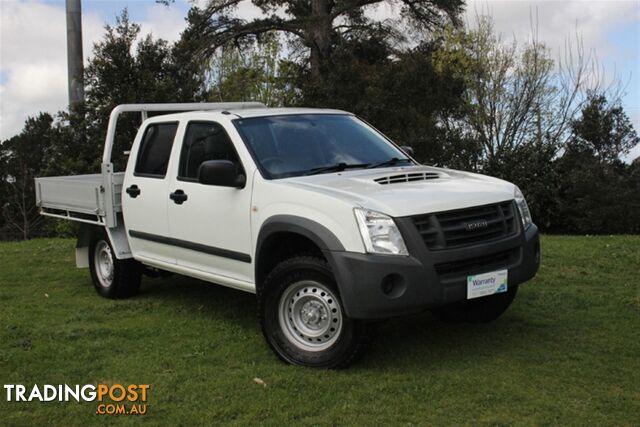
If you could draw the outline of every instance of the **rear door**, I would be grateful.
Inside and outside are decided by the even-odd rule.
[[[179,122],[158,122],[148,124],[140,140],[134,142],[131,153],[137,153],[136,159],[130,158],[128,163],[123,186],[122,202],[125,225],[127,231],[132,252],[136,258],[145,258],[175,264],[176,260],[173,247],[165,242],[169,233],[167,209],[169,188],[169,180],[167,173],[171,159],[171,152],[178,128]]]
[[[172,165],[169,193],[174,195],[168,204],[169,230],[174,245],[178,265],[192,269],[247,282],[252,281],[250,213],[251,193],[251,180],[247,178],[247,184],[242,189],[202,184],[198,182],[197,175],[200,164],[208,160],[228,160],[233,162],[239,171],[246,173],[238,154],[229,136],[222,125],[214,121],[190,121],[186,127],[181,145],[178,165]]]

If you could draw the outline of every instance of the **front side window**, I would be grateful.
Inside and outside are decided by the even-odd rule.
[[[241,167],[239,159],[232,142],[222,126],[214,122],[190,122],[187,128],[181,152],[178,178],[185,180],[197,180],[198,176],[198,169],[203,162],[211,160],[228,160],[234,163],[240,172]]]
[[[238,119],[234,121],[241,135],[268,179],[273,179],[344,170],[348,168],[358,168],[373,167],[389,163],[413,163],[408,157],[379,133],[362,121],[353,116],[344,114],[301,114]]]
[[[141,142],[135,169],[135,174],[139,176],[145,176],[157,178],[163,178],[165,177],[173,143],[176,134],[178,123],[156,123],[149,125],[146,129]]]

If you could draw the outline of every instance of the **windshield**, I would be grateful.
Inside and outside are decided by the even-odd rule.
[[[351,169],[392,165],[412,162],[409,158],[380,134],[362,121],[353,116],[341,114],[304,114],[261,117],[238,119],[234,121],[241,135],[266,177],[273,179],[321,173],[327,173]]]

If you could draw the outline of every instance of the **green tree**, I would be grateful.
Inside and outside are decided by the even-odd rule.
[[[492,20],[488,17],[477,17],[475,30],[448,28],[442,35],[445,44],[435,57],[439,67],[448,66],[466,83],[464,95],[467,111],[462,120],[452,116],[447,126],[457,128],[477,141],[482,151],[485,168],[494,169],[496,161],[501,162],[522,145],[533,143],[555,145],[556,150],[560,149],[569,135],[571,121],[579,111],[583,101],[582,95],[588,78],[588,64],[578,49],[576,64],[559,64],[560,70],[555,69],[548,47],[535,39],[523,44],[516,41],[506,42],[494,29]]]
[[[130,21],[125,8],[114,27],[106,25],[104,38],[94,46],[93,54],[86,69],[86,104],[76,106],[68,112],[59,112],[55,119],[47,112],[26,120],[23,132],[0,145],[0,195],[2,214],[2,225],[20,233],[23,238],[27,238],[52,225],[43,221],[36,208],[33,179],[37,176],[96,173],[99,168],[109,114],[116,105],[123,103],[166,102],[184,102],[205,99],[205,91],[203,67],[186,54],[183,40],[172,46],[162,40],[155,40],[150,36],[139,39],[140,26]],[[122,168],[126,160],[124,153],[130,146],[140,122],[140,117],[128,116],[119,123],[114,158],[117,167]]]
[[[395,141],[404,145],[412,145],[419,161],[450,166],[468,166],[478,154],[470,151],[468,142],[444,127],[442,118],[460,113],[463,88],[463,81],[445,69],[435,69],[432,56],[439,42],[424,43],[411,49],[402,50],[394,49],[381,37],[372,37],[368,39],[342,39],[333,50],[335,65],[321,82],[311,79],[307,72],[301,72],[298,84],[302,93],[300,104],[306,106],[336,108],[353,112],[370,122]]]
[[[581,117],[572,121],[573,137],[569,144],[580,147],[590,152],[603,162],[614,163],[622,156],[628,154],[631,149],[640,143],[640,139],[619,102],[610,104],[605,95],[592,93],[582,110]]]
[[[412,33],[413,40],[427,40],[434,29],[457,22],[465,1],[334,1],[326,0],[302,1],[262,0],[252,2],[263,10],[265,17],[247,21],[231,16],[239,1],[225,1],[211,0],[203,9],[193,8],[189,13],[188,24],[183,36],[205,58],[220,58],[213,68],[215,72],[226,73],[227,78],[217,79],[213,91],[215,100],[262,100],[255,88],[275,87],[277,103],[270,99],[268,104],[337,108],[354,112],[377,126],[395,140],[414,146],[420,159],[428,162],[456,166],[474,164],[478,153],[471,141],[455,129],[445,128],[443,117],[460,113],[461,79],[452,75],[449,69],[435,70],[431,53],[438,42],[426,41],[414,48],[399,48],[406,39],[407,29],[417,30]],[[273,68],[252,59],[251,46],[264,44],[263,38],[279,35],[276,40],[287,40],[288,60],[277,62],[277,78],[272,83],[271,74],[262,72]],[[365,9],[384,4],[395,4],[401,13],[394,19],[378,22],[368,18]]]
[[[554,162],[572,136],[572,121],[585,103],[587,83],[593,83],[591,64],[578,44],[574,52],[568,52],[566,60],[556,63],[551,59],[549,49],[535,38],[525,43],[515,41],[507,42],[495,31],[491,17],[478,16],[474,29],[448,27],[439,34],[444,42],[434,55],[437,70],[446,68],[463,81],[463,113],[455,115],[451,114],[444,116],[444,128],[458,134],[462,140],[468,141],[468,150],[477,155],[476,168],[480,172],[503,178],[519,185],[527,197],[535,220],[544,228],[553,226],[558,205],[559,177]]]
[[[40,171],[47,169],[51,160],[50,156],[54,142],[58,139],[53,125],[53,117],[47,113],[40,113],[35,117],[28,117],[21,133],[0,144],[0,181],[1,209],[5,225],[25,239],[30,238],[37,230],[42,221],[35,203],[34,177],[40,176]]]
[[[295,102],[296,94],[290,74],[291,67],[290,62],[281,58],[282,46],[276,33],[267,33],[261,38],[252,43],[245,44],[242,49],[231,43],[219,49],[209,61],[207,82],[208,98],[213,101],[220,102],[247,101],[258,101],[272,107],[285,106]]]
[[[384,3],[397,5],[400,12],[399,17],[407,24],[411,24],[415,28],[430,30],[443,25],[447,22],[456,21],[464,6],[464,0],[312,0],[251,0],[266,16],[249,20],[235,17],[231,14],[242,0],[209,0],[205,7],[201,9],[195,7],[190,10],[188,17],[189,24],[184,36],[196,41],[199,46],[198,51],[206,57],[212,56],[217,49],[232,42],[240,42],[274,31],[283,33],[291,37],[308,52],[309,67],[314,78],[325,76],[336,63],[332,55],[337,36],[348,34],[366,38],[370,33],[383,31],[397,34],[397,25],[389,22],[375,22],[364,13],[366,8]],[[173,0],[160,0],[167,5]]]
[[[86,122],[87,142],[97,147],[102,147],[110,112],[117,104],[130,103],[177,102],[191,102],[203,100],[205,96],[203,66],[185,53],[186,41],[182,40],[172,47],[165,40],[155,40],[149,35],[139,40],[140,26],[130,21],[126,8],[113,27],[109,25],[105,26],[105,34],[103,39],[94,45],[93,54],[86,69]],[[115,166],[121,170],[127,160],[123,152],[128,150],[140,123],[140,118],[129,114],[119,122],[113,154]],[[94,158],[99,162],[99,152],[94,151]]]
[[[640,168],[638,163],[629,165],[620,160],[620,156],[640,142],[636,133],[622,107],[617,103],[609,104],[605,96],[593,94],[582,110],[581,117],[572,122],[573,136],[564,153],[557,163],[556,168],[559,174],[559,199],[557,227],[563,231],[583,233],[640,233]]]

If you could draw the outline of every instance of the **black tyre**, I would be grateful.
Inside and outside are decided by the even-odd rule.
[[[371,333],[370,324],[347,317],[342,304],[332,272],[324,260],[309,256],[289,258],[276,266],[266,279],[264,285],[258,293],[259,316],[263,333],[272,350],[283,360],[289,363],[308,367],[341,368],[350,365],[362,354],[368,343]]]
[[[516,295],[518,287],[513,285],[506,292],[457,303],[441,307],[433,310],[434,315],[440,320],[445,322],[452,323],[466,322],[473,323],[486,323],[497,319],[506,311],[513,301]]]
[[[97,233],[92,240],[89,250],[89,263],[92,280],[96,290],[101,296],[112,299],[130,297],[138,294],[140,288],[142,269],[140,264],[133,259],[119,260],[115,257],[113,247],[104,233]]]

